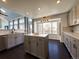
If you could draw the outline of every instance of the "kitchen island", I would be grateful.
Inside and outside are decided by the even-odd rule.
[[[25,34],[25,38],[24,36],[25,40],[24,38],[24,44],[25,52],[33,55],[41,59],[48,59],[48,34]]]

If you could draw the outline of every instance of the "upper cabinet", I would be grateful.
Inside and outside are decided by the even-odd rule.
[[[68,19],[69,17],[68,21],[70,27],[71,26],[76,25],[77,21],[76,16],[76,6],[74,6],[69,12],[69,16]]]
[[[77,2],[76,10],[77,20],[77,24],[79,24],[79,2]]]
[[[71,26],[79,24],[79,3],[77,2],[69,12],[69,13],[68,17],[69,15],[68,20],[69,26]]]

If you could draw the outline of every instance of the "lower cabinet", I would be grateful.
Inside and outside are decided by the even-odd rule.
[[[16,46],[23,43],[24,41],[24,35],[20,33],[16,34],[18,33],[14,34],[10,34],[6,36],[6,41],[5,39],[6,43],[6,48],[8,49]]]
[[[7,36],[0,36],[0,51],[4,50],[6,47],[5,41],[6,37]]]
[[[16,34],[15,37],[16,45],[18,45],[24,42],[24,36],[21,32],[21,34]]]
[[[48,57],[48,40],[44,38],[40,37],[29,36],[25,36],[24,44],[25,50],[26,52],[31,54],[41,59],[47,59]]]
[[[79,40],[76,40],[77,50],[77,59],[79,59]]]
[[[20,33],[15,33],[17,34],[13,34],[1,35],[0,38],[0,51],[4,50],[5,49],[9,49],[23,43],[24,41],[24,34]]]
[[[13,47],[17,44],[15,44],[16,42],[16,38],[15,40],[14,34],[11,34],[7,36],[6,41],[6,48],[8,49]]]
[[[77,59],[77,51],[76,40],[75,38],[71,37],[71,55],[73,59]]]
[[[66,46],[73,59],[79,59],[79,43],[78,39],[75,38],[67,34],[64,34],[64,43]]]

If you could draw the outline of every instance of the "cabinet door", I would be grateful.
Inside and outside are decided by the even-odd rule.
[[[70,10],[69,15],[69,24],[70,26],[75,25],[76,25],[77,22],[76,17],[76,6],[75,6]]]
[[[45,51],[42,51],[42,48],[44,48],[44,43],[42,39],[43,38],[38,38],[37,47],[37,54],[40,58],[41,57],[44,55],[42,53]]]
[[[67,36],[68,40],[67,43],[67,47],[69,52],[71,52],[71,48],[70,43],[71,38],[68,34]]]
[[[76,10],[77,20],[77,24],[79,24],[79,2],[77,2]]]
[[[0,51],[6,48],[6,44],[5,46],[6,42],[5,41],[7,37],[5,36],[0,36]]]
[[[79,40],[76,40],[77,52],[77,59],[79,59]]]
[[[22,44],[24,41],[24,35],[20,34],[16,34],[15,37],[16,41],[16,45]]]
[[[11,48],[15,46],[16,45],[16,41],[15,40],[14,35],[8,35],[8,42],[7,40],[8,44],[7,42],[7,48]]]
[[[76,13],[76,5],[74,5],[73,9],[72,7],[73,17],[73,25],[76,25],[77,24]]]
[[[36,56],[38,56],[37,53],[37,49],[38,43],[37,42],[38,38],[36,37],[32,37],[34,36],[30,37],[31,41],[31,53]]]
[[[73,59],[76,59],[77,55],[77,51],[76,40],[75,38],[70,38],[72,39],[71,44],[71,54]]]
[[[70,10],[69,15],[69,20],[68,23],[69,21],[69,26],[73,25],[73,12],[74,11]]]
[[[25,36],[24,39],[24,45],[25,51],[30,53],[31,49],[30,45],[31,47],[30,43],[31,44],[30,40],[31,40],[29,36]]]

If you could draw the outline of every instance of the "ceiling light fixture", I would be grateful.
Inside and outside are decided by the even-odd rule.
[[[40,11],[40,8],[37,9]]]
[[[1,0],[4,2],[6,2],[6,0]]]
[[[58,4],[62,1],[58,0],[57,3]]]

